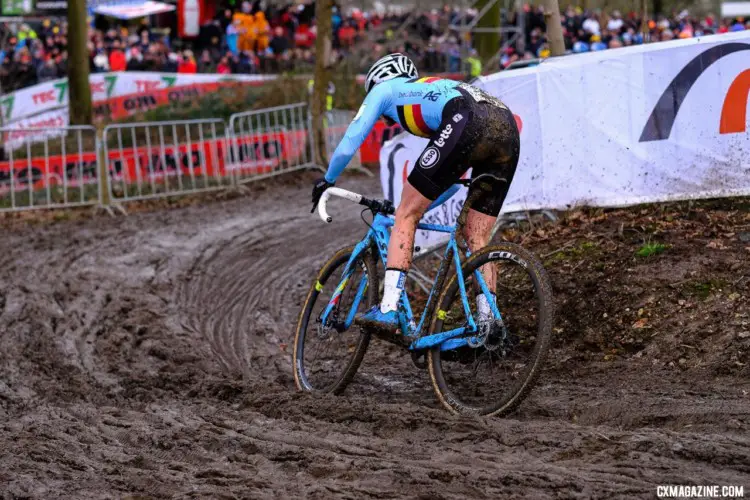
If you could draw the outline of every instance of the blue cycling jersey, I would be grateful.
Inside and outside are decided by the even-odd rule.
[[[448,101],[461,95],[456,88],[460,82],[432,77],[417,79],[397,78],[377,84],[369,93],[333,154],[325,177],[328,182],[334,182],[341,173],[370,132],[379,118],[384,115],[400,124],[404,130],[421,137],[428,137],[441,125],[443,109]]]

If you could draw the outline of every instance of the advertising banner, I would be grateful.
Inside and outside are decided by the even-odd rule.
[[[7,126],[6,131],[2,133],[4,149],[9,152],[22,147],[30,146],[32,142],[42,141],[46,138],[60,137],[66,132],[63,128],[68,126],[69,116],[67,107],[43,112],[35,116],[18,119]],[[39,129],[37,132],[32,129]]]
[[[302,130],[266,133],[236,137],[233,141],[219,140],[209,140],[188,144],[166,145],[162,147],[147,147],[110,149],[107,156],[108,166],[113,181],[126,184],[160,182],[169,177],[181,176],[199,178],[204,177],[221,177],[238,171],[246,175],[267,173],[281,167],[286,163],[297,164],[307,145],[307,131]],[[31,182],[33,190],[44,189],[48,186],[60,185],[77,186],[96,182],[96,155],[93,151],[70,154],[0,162],[0,192],[28,190]]]
[[[184,74],[149,72],[116,72],[94,74],[90,75],[90,86],[95,107],[107,104],[116,99],[133,98],[148,103],[159,99],[156,94],[169,96],[169,92],[183,92],[188,88],[197,88],[207,93],[218,88],[235,84],[252,85],[260,85],[269,80],[274,79],[274,75],[235,75],[229,76],[217,74]],[[67,106],[69,97],[67,79],[59,79],[32,86],[0,97],[0,107],[4,123],[10,123],[18,119],[31,116],[63,106]]]
[[[269,77],[258,75],[241,75],[231,78],[221,75],[182,75],[168,73],[121,72],[90,75],[90,83],[95,118],[118,119],[175,102],[192,100],[198,97],[232,85],[260,85]],[[68,120],[68,89],[67,78],[41,84],[0,97],[0,110],[7,128],[27,128],[65,126]],[[29,139],[31,142],[54,136],[54,131],[40,132]],[[4,149],[8,151],[21,146],[23,142],[5,140]]]
[[[563,209],[578,205],[619,206],[670,200],[745,195],[750,194],[750,135],[747,130],[748,94],[750,90],[750,32],[740,32],[555,58],[535,67],[503,72],[482,78],[477,85],[504,101],[514,113],[521,130],[521,150],[520,161],[504,210]],[[415,160],[421,152],[399,135],[390,149],[402,144],[402,162]],[[381,153],[381,168],[387,170],[388,158]],[[384,182],[383,189],[387,197],[391,187]]]

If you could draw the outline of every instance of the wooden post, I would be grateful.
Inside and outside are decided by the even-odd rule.
[[[501,12],[501,1],[495,1],[478,21],[475,27],[489,29],[496,27],[497,31],[479,31],[474,34],[474,42],[479,58],[483,61],[487,62],[497,55],[500,45],[500,35],[499,30],[501,22],[500,16]],[[478,0],[475,7],[479,13],[491,0]]]
[[[542,4],[544,8],[544,16],[546,25],[547,37],[550,46],[551,56],[557,56],[564,55],[565,51],[565,47],[562,32],[561,20],[559,4],[557,0],[543,0]]]
[[[327,167],[328,161],[326,149],[324,116],[326,111],[327,90],[330,79],[332,43],[332,14],[333,0],[317,0],[315,14],[317,29],[317,35],[315,48],[316,60],[314,75],[314,86],[311,103],[311,108],[313,131],[313,139],[315,143],[315,162],[322,167]]]
[[[68,70],[69,116],[71,125],[92,125],[92,100],[89,82],[89,62],[87,42],[88,33],[86,4],[86,0],[68,0],[68,49],[69,55]]]

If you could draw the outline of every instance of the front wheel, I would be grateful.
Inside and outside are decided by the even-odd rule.
[[[448,344],[431,349],[428,356],[428,367],[435,392],[442,404],[453,413],[480,415],[504,415],[515,409],[529,392],[538,376],[550,345],[553,314],[553,302],[549,279],[541,263],[532,253],[513,243],[503,243],[484,249],[471,256],[462,267],[463,277],[473,318],[480,327],[480,334],[472,336],[470,342],[460,347],[447,349]],[[467,326],[468,322],[459,290],[458,276],[455,272],[438,299],[439,306],[433,318],[430,332],[437,333]],[[479,288],[477,276],[480,271],[483,277],[495,275],[496,284],[493,291],[501,318],[486,317],[480,318],[476,307]]]
[[[360,253],[351,266],[346,268],[355,247],[348,247],[340,250],[324,265],[310,289],[300,315],[294,341],[293,360],[295,381],[298,389],[306,391],[341,393],[353,378],[369,345],[370,335],[351,322],[355,314],[369,308],[377,301],[378,281],[374,259],[370,250]],[[335,304],[324,322],[323,315],[329,303]]]

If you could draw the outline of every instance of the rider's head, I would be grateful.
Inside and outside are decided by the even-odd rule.
[[[365,79],[365,89],[368,94],[376,84],[399,77],[416,78],[418,74],[416,67],[412,61],[406,56],[399,53],[394,53],[385,56],[378,60],[374,64],[368,72]]]

